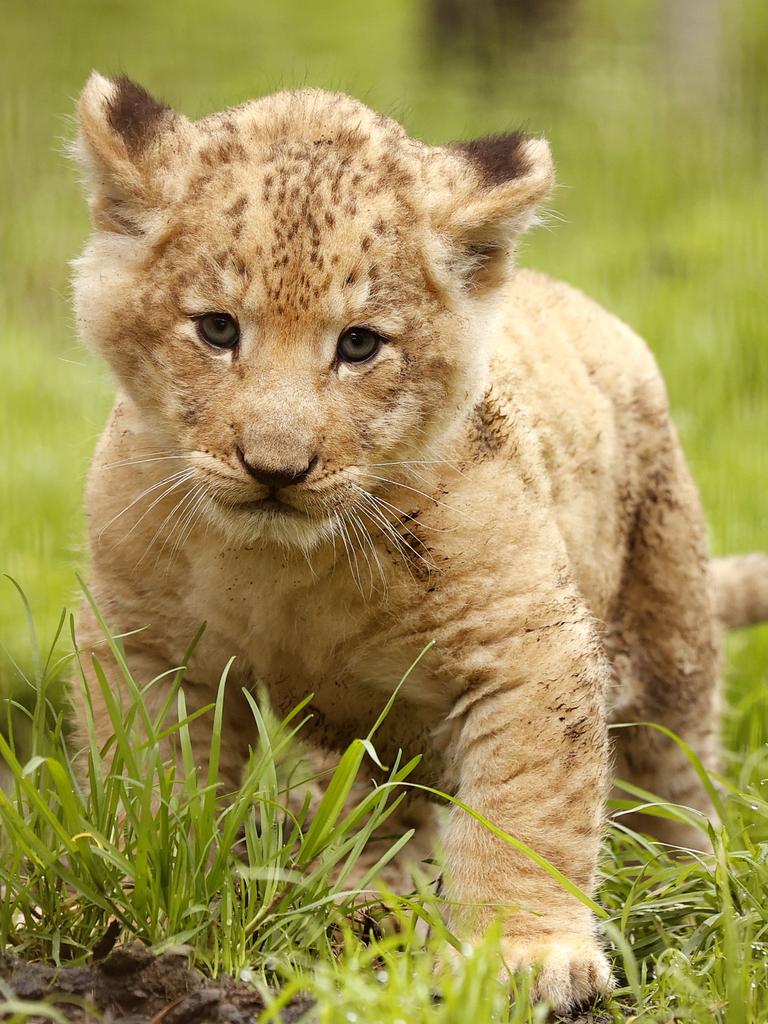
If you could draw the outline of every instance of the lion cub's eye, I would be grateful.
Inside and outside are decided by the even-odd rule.
[[[384,341],[382,337],[371,330],[361,327],[353,327],[344,332],[339,339],[337,347],[338,357],[346,363],[362,363],[372,358],[379,350]]]
[[[202,340],[213,347],[223,349],[233,349],[239,342],[239,328],[235,320],[226,313],[210,313],[196,318],[197,331]]]

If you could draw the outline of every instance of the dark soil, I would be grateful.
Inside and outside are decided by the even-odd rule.
[[[107,957],[88,966],[58,968],[23,961],[0,953],[0,978],[18,999],[51,1003],[67,1020],[84,1024],[101,1021],[105,1024],[251,1024],[266,1004],[253,988],[225,977],[212,981],[190,966],[186,955],[168,952],[157,957],[139,941],[114,949]],[[275,1017],[284,1024],[309,1023],[312,1004],[306,997],[297,997]],[[29,1021],[43,1021],[49,1018],[39,1017]]]

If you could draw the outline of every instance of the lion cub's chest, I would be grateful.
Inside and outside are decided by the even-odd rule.
[[[207,551],[190,566],[193,582],[188,602],[190,613],[207,623],[207,641],[237,654],[257,676],[265,678],[283,674],[291,663],[299,670],[307,671],[310,666],[326,669],[331,652],[349,633],[352,620],[349,598],[330,574],[314,580],[307,566],[301,571],[293,561],[258,549]]]
[[[398,597],[360,589],[344,565],[308,566],[259,549],[209,552],[191,567],[193,582],[186,603],[190,618],[206,622],[206,662],[224,663],[233,651],[250,676],[265,683],[277,708],[285,713],[311,692],[316,713],[338,725],[348,721],[357,725],[366,706],[377,713],[418,652],[418,642],[411,642]]]

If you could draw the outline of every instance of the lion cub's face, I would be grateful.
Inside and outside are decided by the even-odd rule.
[[[112,82],[94,74],[81,97],[78,150],[90,177],[94,237],[76,267],[76,302],[81,331],[109,360],[122,385],[157,434],[157,450],[180,455],[191,470],[189,486],[199,486],[206,515],[245,541],[257,536],[306,545],[334,532],[354,508],[374,521],[378,512],[368,495],[384,490],[402,462],[450,457],[450,444],[463,418],[483,393],[495,293],[508,272],[513,239],[530,219],[530,208],[550,184],[551,168],[545,144],[508,136],[436,150],[409,140],[399,126],[344,96],[312,91],[279,94],[192,124],[125,79]]]

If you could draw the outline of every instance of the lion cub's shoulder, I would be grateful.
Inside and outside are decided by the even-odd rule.
[[[634,468],[657,443],[659,432],[667,429],[669,417],[664,383],[649,347],[627,325],[577,289],[539,273],[521,269],[505,291],[502,321],[491,363],[491,388],[474,412],[471,433],[472,461],[502,460],[524,466],[531,454],[547,476],[554,501],[574,505],[593,490],[610,503],[610,494],[621,489]]]
[[[493,389],[501,402],[527,408],[536,422],[579,437],[608,428],[609,422],[631,410],[649,421],[667,413],[666,391],[656,362],[646,342],[622,321],[576,288],[537,272],[522,270],[515,275],[504,297],[503,322],[494,350],[492,361]]]
[[[513,277],[506,293],[503,315],[504,328],[500,333],[496,353],[497,359],[504,363],[512,354],[523,359],[523,365],[539,366],[556,374],[558,368],[574,370],[579,364],[593,380],[619,392],[650,376],[660,380],[658,368],[648,345],[627,324],[577,288],[539,272],[521,268]]]

